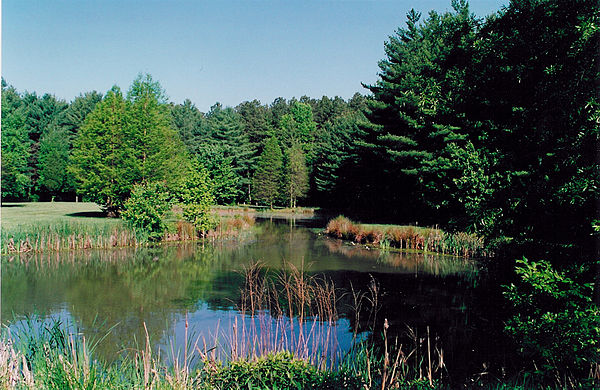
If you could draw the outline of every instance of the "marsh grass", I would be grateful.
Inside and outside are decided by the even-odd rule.
[[[146,232],[134,228],[120,219],[108,219],[94,218],[100,220],[90,223],[81,221],[76,218],[61,218],[55,217],[52,221],[36,223],[28,222],[17,224],[13,222],[6,225],[2,223],[0,252],[4,254],[50,252],[87,249],[104,249],[122,247],[133,247],[146,245],[150,243]],[[233,215],[220,217],[216,228],[208,232],[204,238],[212,240],[223,238],[237,237],[248,231],[254,226],[255,220],[253,215]],[[200,234],[193,225],[185,221],[176,220],[171,223],[161,242],[172,242],[195,241],[200,239]]]
[[[391,247],[402,250],[412,250],[444,254],[469,258],[490,256],[493,254],[486,248],[483,238],[463,232],[455,233],[447,233],[437,228],[427,228],[411,226],[358,224],[343,216],[338,216],[328,222],[325,232],[329,236],[340,239],[349,240],[361,244],[369,244],[383,247],[387,249]]]

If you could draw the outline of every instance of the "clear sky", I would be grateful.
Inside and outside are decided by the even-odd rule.
[[[442,11],[450,9],[450,0],[344,1],[243,1],[69,0],[2,0],[2,76],[19,91],[50,93],[68,101],[83,92],[95,90],[103,93],[115,84],[126,90],[139,72],[147,72],[160,82],[172,102],[180,103],[187,97],[202,111],[207,111],[211,105],[218,101],[225,105],[234,106],[246,100],[258,99],[263,103],[270,103],[277,97],[291,98],[306,95],[317,98],[325,95],[349,98],[356,92],[366,93],[360,82],[373,83],[377,78],[377,62],[384,57],[383,44],[398,27],[404,26],[406,13],[413,7],[424,14],[433,9]],[[471,10],[480,18],[501,8],[509,0],[470,0]]]

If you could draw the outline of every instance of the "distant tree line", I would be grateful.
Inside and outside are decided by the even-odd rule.
[[[133,183],[148,179],[175,183],[193,161],[208,171],[216,201],[221,204],[245,203],[296,206],[299,202],[397,221],[444,225],[449,228],[478,232],[490,237],[544,245],[555,254],[591,241],[599,179],[597,159],[599,111],[598,70],[598,11],[595,0],[512,0],[508,6],[485,19],[475,18],[464,1],[453,0],[451,12],[422,14],[411,10],[405,27],[397,30],[385,44],[386,57],[379,62],[379,80],[367,87],[370,96],[355,95],[347,101],[339,97],[277,99],[268,105],[254,99],[229,108],[216,103],[206,114],[198,110],[189,99],[180,104],[168,103],[159,85],[148,76],[139,76],[124,97],[116,86],[103,96],[96,92],[84,93],[68,103],[46,94],[20,93],[2,81],[2,200],[74,199],[76,194],[117,208],[130,193]],[[99,173],[96,178],[84,176],[95,168]],[[112,194],[102,194],[109,182]],[[99,144],[112,150],[95,150]]]
[[[257,100],[242,103],[234,108],[215,103],[207,113],[202,113],[187,99],[181,104],[168,103],[162,87],[148,75],[139,75],[125,95],[117,85],[103,95],[96,92],[85,93],[68,103],[47,94],[40,97],[33,93],[20,93],[2,79],[2,200],[73,200],[78,195],[116,211],[121,207],[136,182],[161,180],[174,185],[193,160],[208,170],[216,200],[218,204],[256,203],[297,207],[297,199],[305,199],[309,203],[319,203],[335,180],[335,173],[354,139],[357,119],[364,119],[362,112],[366,106],[366,98],[357,93],[347,101],[339,97],[315,99],[305,97],[289,100],[278,98],[270,105],[263,105]],[[274,167],[270,175],[262,174],[266,164]]]

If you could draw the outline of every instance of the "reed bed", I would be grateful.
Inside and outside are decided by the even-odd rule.
[[[2,254],[15,253],[40,252],[85,249],[103,249],[117,247],[137,246],[143,241],[143,235],[129,228],[124,224],[82,224],[70,222],[33,225],[22,225],[9,229],[2,229]]]
[[[1,234],[1,254],[8,254],[51,252],[88,249],[105,249],[123,247],[135,247],[149,244],[146,233],[132,228],[123,221],[113,221],[103,224],[87,224],[68,221],[63,221],[50,224],[32,224],[15,226],[7,229],[3,228]],[[208,232],[204,238],[214,239],[236,237],[254,226],[255,220],[253,215],[238,215],[231,217],[221,217],[216,228]],[[175,221],[162,239],[163,242],[182,242],[199,240],[200,236],[196,228],[187,221]]]
[[[411,250],[440,253],[440,254],[458,256],[467,258],[492,256],[492,254],[486,247],[483,238],[463,232],[455,233],[447,233],[437,228],[424,228],[411,226],[377,225],[358,224],[343,216],[338,216],[328,222],[324,233],[332,237],[351,241],[362,244],[367,244],[384,247],[392,247],[402,250]]]

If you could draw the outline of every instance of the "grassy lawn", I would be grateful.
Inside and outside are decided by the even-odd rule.
[[[96,203],[82,202],[37,202],[35,203],[3,203],[1,209],[1,225],[3,230],[11,230],[21,227],[35,225],[60,225],[69,224],[80,225],[119,224],[123,222],[119,219],[103,218],[101,208]]]

